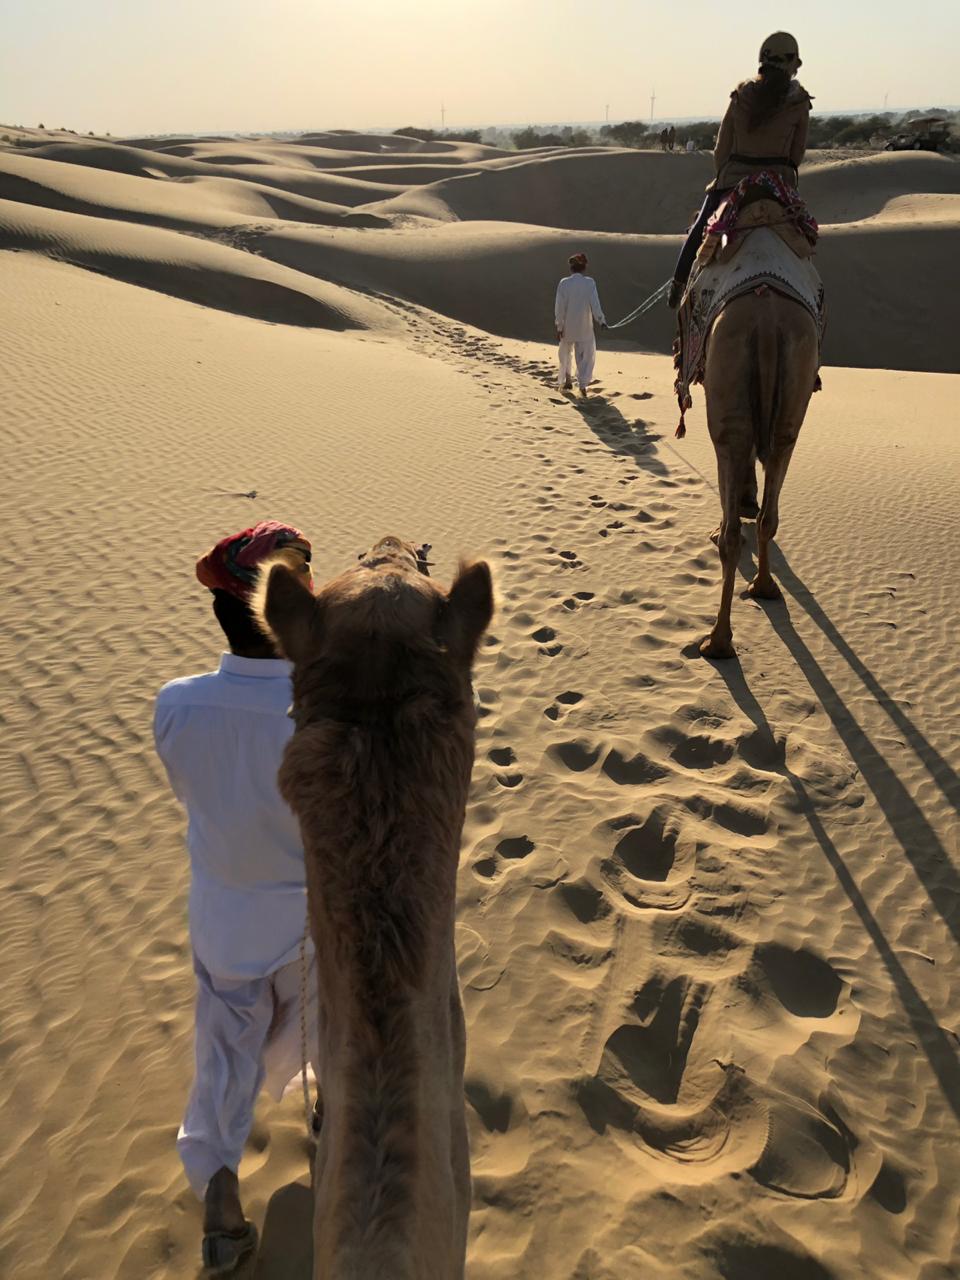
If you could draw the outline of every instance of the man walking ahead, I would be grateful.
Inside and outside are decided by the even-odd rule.
[[[289,662],[281,660],[254,622],[247,603],[261,560],[278,552],[310,583],[310,543],[293,527],[269,520],[221,541],[196,564],[197,579],[212,592],[212,608],[229,644],[216,672],[173,680],[158,695],[154,725],[157,750],[188,819],[187,843],[191,866],[189,923],[197,990],[195,1018],[195,1078],[176,1144],[188,1178],[204,1205],[203,1261],[210,1274],[226,1275],[256,1248],[256,1229],[242,1214],[237,1171],[262,1085],[278,1099],[301,1065],[300,943],[306,916],[304,855],[296,820],[281,798],[276,779],[284,747],[294,728],[287,714],[292,698]],[[315,1060],[317,983],[312,944],[308,944],[309,967],[305,1017],[309,1060]]]
[[[575,359],[577,378],[581,396],[586,397],[587,387],[593,378],[596,355],[594,320],[603,328],[608,327],[599,300],[595,280],[584,274],[588,260],[584,253],[576,253],[569,258],[570,274],[561,280],[557,289],[555,304],[556,337],[559,344],[559,387],[564,390],[572,390],[572,366]]]

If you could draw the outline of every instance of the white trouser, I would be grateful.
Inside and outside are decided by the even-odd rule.
[[[575,359],[578,385],[585,389],[593,379],[596,356],[596,338],[591,334],[589,338],[575,341],[561,339],[559,345],[559,359],[560,385],[562,386],[572,378],[572,366]]]
[[[195,1077],[177,1142],[178,1152],[193,1190],[202,1198],[211,1177],[222,1167],[237,1170],[252,1123],[255,1103],[262,1086],[277,1100],[301,1070],[300,961],[287,964],[264,978],[240,981],[212,976],[194,956],[197,990],[195,1028]],[[315,960],[310,956],[307,973],[307,1057],[316,1072],[317,1043],[317,976]]]

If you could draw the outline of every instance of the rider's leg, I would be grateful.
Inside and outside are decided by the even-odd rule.
[[[707,223],[728,193],[724,190],[707,191],[703,204],[697,217],[690,229],[677,261],[670,293],[668,299],[668,304],[674,308],[678,306],[691,271],[695,258],[703,239]]]

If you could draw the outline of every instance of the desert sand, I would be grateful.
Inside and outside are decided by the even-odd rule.
[[[830,309],[823,372],[784,490],[775,568],[784,603],[734,602],[739,662],[707,663],[696,652],[718,603],[715,466],[699,391],[679,440],[666,308],[601,341],[596,387],[586,404],[556,393],[551,298],[569,251],[585,248],[611,321],[665,280],[709,169],[708,157],[594,150],[526,153],[344,133],[277,139],[97,139],[0,127],[0,304],[2,308],[6,643],[3,655],[2,1139],[0,1162],[0,1272],[52,1280],[197,1276],[201,1212],[182,1176],[173,1143],[193,1065],[183,822],[151,747],[152,699],[165,680],[216,665],[219,631],[192,573],[195,556],[220,535],[269,516],[294,522],[313,538],[317,578],[335,574],[385,532],[433,543],[437,575],[448,580],[461,553],[488,557],[499,579],[499,613],[478,664],[479,745],[460,874],[458,941],[469,1048],[466,1082],[475,1180],[468,1273],[472,1280],[887,1280],[945,1280],[960,1273],[960,1007],[954,975],[960,927],[956,637],[958,581],[960,166],[954,157],[829,153],[805,167],[801,185],[824,230],[818,258]],[[247,1210],[262,1230],[257,1280],[308,1280],[310,1175],[297,1094],[261,1107],[241,1172]],[[742,560],[743,586],[752,574],[752,529]]]

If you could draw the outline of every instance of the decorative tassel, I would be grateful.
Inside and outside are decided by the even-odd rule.
[[[680,439],[684,438],[686,434],[685,417],[685,410],[682,410],[679,422],[675,432],[675,437]]]

